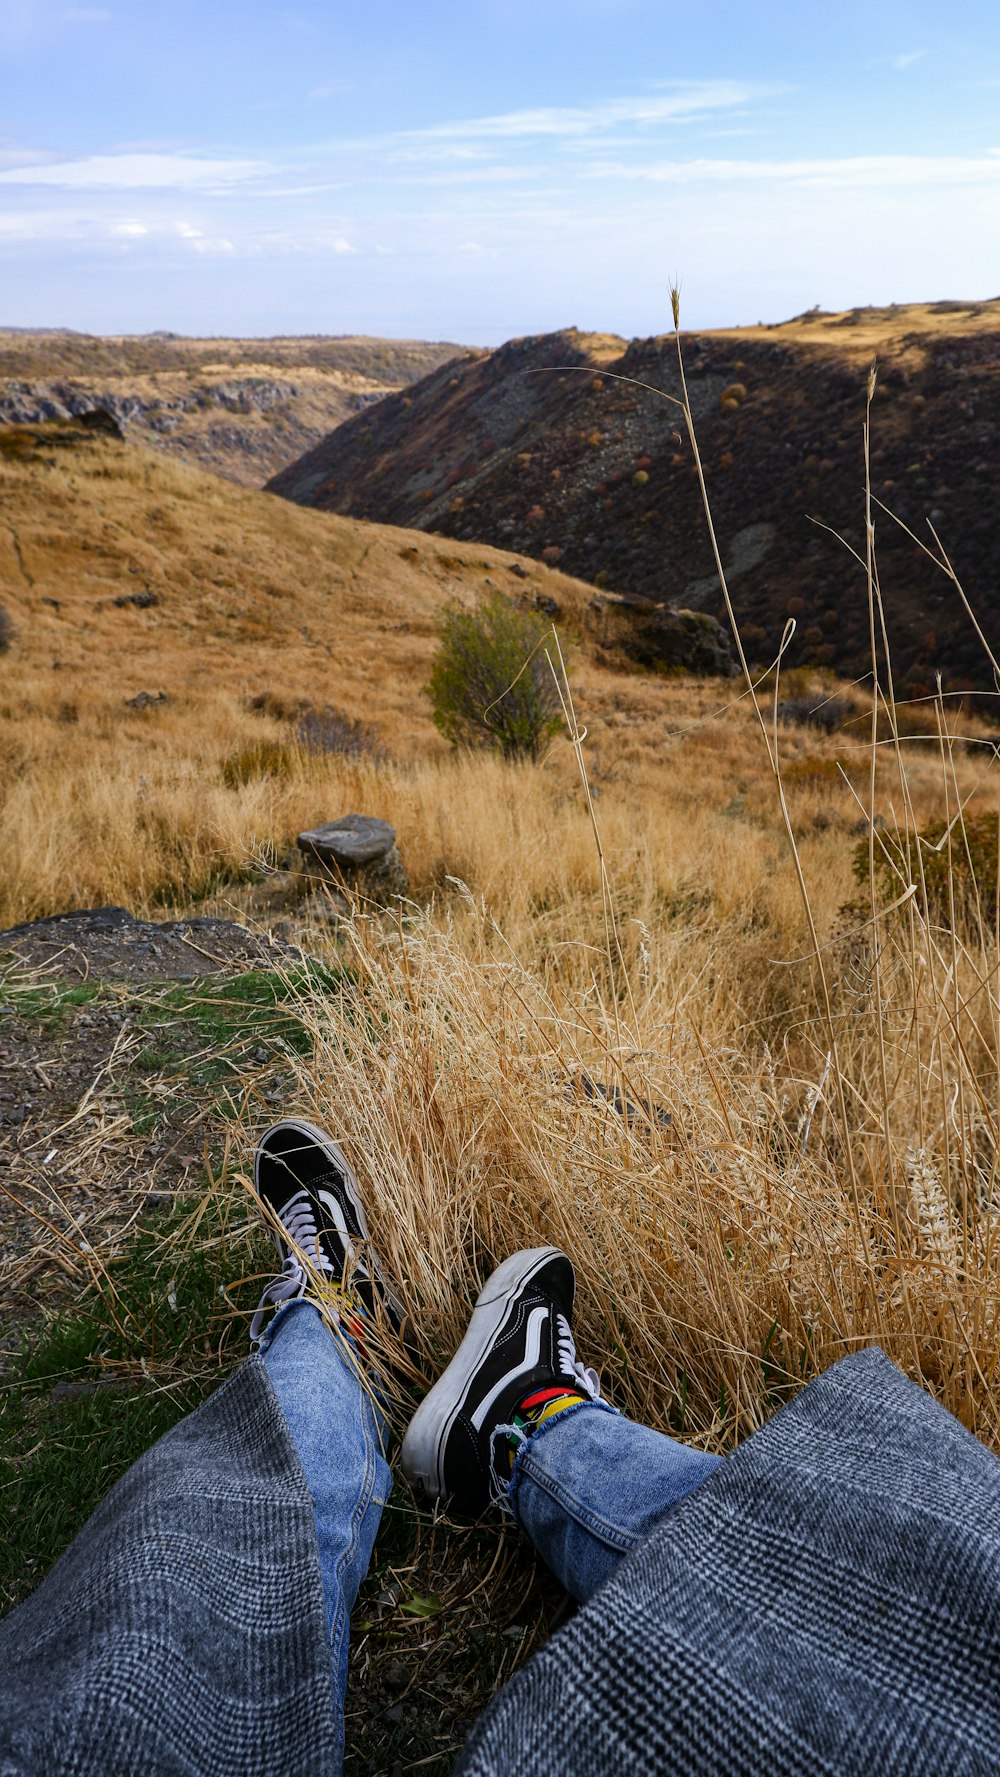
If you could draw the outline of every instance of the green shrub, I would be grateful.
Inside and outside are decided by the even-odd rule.
[[[955,822],[947,838],[948,824],[941,819],[929,824],[918,834],[929,917],[935,923],[950,928],[954,906],[956,927],[974,934],[980,923],[987,932],[994,927],[998,871],[998,824],[996,815],[983,815]],[[888,904],[898,899],[910,881],[916,883],[920,906],[920,867],[916,855],[916,842],[911,836],[908,859],[905,843],[884,831],[876,836],[874,867],[877,903]],[[869,893],[869,842],[867,834],[856,845],[853,860],[853,875],[868,897]],[[868,899],[850,902],[845,910],[865,917],[871,912]]]
[[[439,649],[426,690],[432,701],[435,725],[454,745],[493,745],[507,757],[537,758],[545,742],[560,726],[559,699],[548,662],[538,645],[549,632],[549,624],[536,614],[520,608],[498,593],[472,612],[453,603],[443,615]]]

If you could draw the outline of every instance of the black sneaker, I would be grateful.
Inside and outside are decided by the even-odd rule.
[[[493,1272],[477,1299],[467,1332],[453,1359],[415,1413],[402,1443],[401,1464],[408,1481],[463,1515],[478,1516],[491,1501],[503,1505],[508,1475],[508,1442],[498,1431],[509,1425],[516,1406],[535,1391],[559,1385],[587,1397],[600,1398],[599,1378],[577,1361],[571,1326],[575,1289],[574,1270],[567,1256],[555,1247],[545,1246],[516,1253]]]
[[[275,1219],[274,1240],[283,1264],[282,1274],[267,1285],[249,1331],[252,1342],[260,1341],[269,1308],[306,1293],[311,1287],[328,1285],[332,1295],[343,1290],[350,1306],[376,1322],[381,1315],[397,1334],[401,1331],[405,1311],[385,1277],[371,1242],[357,1180],[338,1143],[307,1121],[285,1120],[269,1128],[257,1143],[253,1184]]]

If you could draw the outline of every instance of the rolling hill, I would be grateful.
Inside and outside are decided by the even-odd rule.
[[[865,478],[862,437],[868,367],[877,357],[879,370],[872,415],[871,477],[875,497],[930,544],[925,517],[935,525],[993,646],[1000,646],[1000,518],[991,492],[1000,430],[1000,300],[810,314],[783,325],[682,336],[691,402],[721,546],[749,654],[760,663],[773,658],[789,615],[799,631],[788,658],[856,677],[870,670],[866,576],[828,526],[863,555]],[[267,485],[298,504],[516,549],[616,592],[722,615],[692,457],[677,408],[661,396],[680,394],[674,337],[632,341],[570,331],[509,342],[491,354],[468,354],[348,422]],[[949,582],[898,525],[877,508],[881,577],[899,679],[914,696],[931,691],[938,671],[952,689],[981,683],[982,648]]]

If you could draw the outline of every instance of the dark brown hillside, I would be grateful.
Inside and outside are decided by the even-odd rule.
[[[784,326],[683,336],[690,393],[719,536],[748,649],[759,662],[773,654],[789,614],[799,625],[792,656],[854,676],[868,669],[865,577],[838,541],[811,521],[821,519],[863,552],[863,415],[868,363],[879,358],[872,451],[874,493],[928,540],[927,515],[938,529],[991,642],[1000,648],[1000,515],[994,493],[1000,424],[1000,301],[805,316]],[[267,485],[302,504],[517,549],[614,590],[722,615],[690,449],[678,436],[678,411],[655,395],[602,376],[607,369],[679,393],[673,338],[624,342],[570,332],[511,342],[490,355],[468,355],[351,420]],[[939,670],[952,688],[982,683],[982,649],[948,583],[897,526],[878,514],[881,576],[898,672],[911,692],[930,689]]]

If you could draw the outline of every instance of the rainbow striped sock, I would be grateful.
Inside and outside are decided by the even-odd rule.
[[[577,1392],[559,1385],[532,1393],[518,1404],[512,1416],[512,1429],[508,1435],[508,1451],[509,1467],[513,1469],[514,1458],[523,1441],[541,1426],[568,1408],[589,1398]]]

